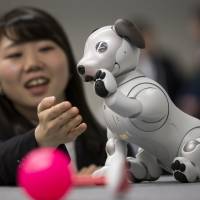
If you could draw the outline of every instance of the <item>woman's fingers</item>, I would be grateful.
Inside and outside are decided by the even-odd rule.
[[[86,123],[82,123],[80,124],[76,127],[70,130],[69,135],[78,134],[80,134],[84,132],[87,128],[87,124]]]
[[[47,120],[52,120],[57,118],[65,112],[69,110],[72,106],[70,102],[66,101],[64,102],[63,102],[52,107],[48,110],[46,111],[48,112],[47,116]],[[75,110],[76,110],[77,114],[79,112],[77,108],[75,109],[74,109],[75,107],[72,108]]]
[[[51,97],[45,97],[39,104],[37,108],[37,112],[39,113],[49,108],[55,104],[55,102],[56,98],[53,96],[49,96]]]
[[[95,165],[90,165],[87,169],[86,173],[85,171],[86,175],[91,175],[95,170],[96,172],[97,166]]]
[[[42,100],[38,107],[38,113],[39,123],[35,131],[35,136],[37,141],[40,145],[41,146],[49,146],[47,145],[54,146],[59,145],[59,144],[73,141],[74,140],[82,133],[86,130],[87,126],[85,123],[82,123],[82,117],[79,113],[79,111],[77,107],[72,107],[71,103],[67,101],[63,102],[60,103],[55,105],[55,97],[47,97]]]
[[[82,119],[81,115],[78,115],[68,121],[64,124],[63,125],[61,128],[61,132],[63,132],[65,134],[70,132],[71,129],[72,131],[72,129],[77,127],[82,121]]]
[[[79,176],[86,176],[90,175],[99,168],[95,165],[93,164],[91,165],[90,165],[87,167],[82,168],[77,174]]]
[[[38,110],[42,110],[43,108],[43,111],[38,112],[38,116],[41,121],[49,121],[59,118],[62,114],[66,112],[70,109],[71,109],[71,105],[72,106],[70,102],[66,101],[56,105],[53,105],[49,108],[45,108],[47,109],[45,111],[44,106],[45,105],[41,104],[38,106]],[[74,107],[73,108],[69,113],[73,113],[73,112],[77,113],[79,112],[78,108]]]
[[[63,113],[54,120],[54,123],[58,124],[57,125],[57,127],[59,127],[63,126],[69,122],[71,120],[77,118],[75,117],[79,118],[77,120],[80,118],[81,121],[82,119],[83,118],[79,115],[79,111],[78,108],[74,107],[71,108],[67,111]]]
[[[82,123],[80,124],[76,127],[72,129],[67,133],[65,131],[66,137],[66,142],[70,142],[74,140],[80,135],[87,129],[87,127],[86,123]]]

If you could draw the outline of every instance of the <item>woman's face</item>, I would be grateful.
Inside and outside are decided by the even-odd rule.
[[[45,97],[50,96],[56,96],[58,100],[64,96],[64,91],[68,83],[69,79],[69,65],[68,60],[63,50],[54,42],[50,40],[45,40],[30,42],[19,44],[15,43],[11,40],[5,37],[0,41],[0,85],[3,91],[10,100],[17,106],[33,108],[37,106],[40,101]]]

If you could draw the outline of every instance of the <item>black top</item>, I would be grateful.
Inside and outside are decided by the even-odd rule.
[[[16,173],[17,167],[23,157],[30,151],[38,147],[37,143],[35,139],[34,132],[35,126],[31,123],[15,109],[11,102],[4,96],[0,95],[0,185],[16,185]],[[106,139],[101,142],[96,140],[92,138],[88,140],[87,132],[78,137],[75,143],[75,147],[77,162],[78,169],[91,164],[102,165],[104,164],[106,156],[104,151],[101,150],[105,148]],[[59,146],[59,148],[66,152],[67,152],[65,145],[64,144]]]

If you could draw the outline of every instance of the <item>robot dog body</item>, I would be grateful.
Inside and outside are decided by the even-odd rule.
[[[114,26],[108,26],[98,29],[90,35],[86,43],[83,57],[78,64],[78,71],[84,79],[86,81],[94,82],[94,87],[97,95],[104,98],[103,110],[107,128],[108,139],[106,147],[107,155],[107,159],[104,167],[94,173],[95,176],[107,175],[116,180],[115,170],[110,170],[115,163],[119,165],[124,160],[129,161],[129,170],[134,176],[136,180],[156,180],[161,174],[163,168],[173,174],[176,179],[182,182],[194,182],[199,180],[200,176],[200,121],[197,119],[184,113],[175,106],[164,89],[156,82],[146,77],[136,69],[140,52],[140,48],[144,48],[144,42],[142,37],[137,29],[133,24],[126,20],[117,20]],[[135,158],[130,157],[126,157],[127,149],[126,150],[127,143],[137,144],[141,148]]]

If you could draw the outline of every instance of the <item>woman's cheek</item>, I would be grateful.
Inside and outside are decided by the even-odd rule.
[[[17,78],[19,71],[17,66],[15,65],[8,65],[4,66],[1,66],[0,69],[0,76],[2,81],[5,80],[11,81],[15,81]]]
[[[59,63],[61,64],[57,65],[57,68],[55,72],[56,79],[59,80],[60,84],[61,82],[65,85],[66,85],[69,79],[69,71],[68,67],[69,69],[68,65],[65,64],[67,63]]]
[[[55,55],[50,58],[52,58],[50,62],[49,62],[51,66],[52,70],[53,72],[54,70],[54,74],[57,74],[62,77],[63,76],[67,74],[69,74],[69,66],[68,61],[65,55],[66,54],[60,53],[59,53],[55,54]]]

